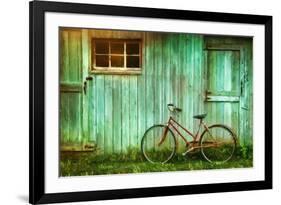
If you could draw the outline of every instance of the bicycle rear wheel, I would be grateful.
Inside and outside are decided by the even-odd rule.
[[[154,125],[146,131],[142,139],[141,144],[141,148],[143,155],[149,162],[154,163],[165,163],[169,161],[174,155],[176,150],[176,142],[175,137],[173,133],[167,126],[168,125]]]
[[[226,126],[224,125],[216,124],[218,125],[213,125],[204,130],[204,131],[201,136],[200,139],[199,143],[201,147],[201,152],[205,159],[213,163],[223,163],[231,159],[235,151],[236,147],[236,137],[232,130]]]

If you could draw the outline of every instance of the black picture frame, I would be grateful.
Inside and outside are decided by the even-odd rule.
[[[36,1],[32,1],[29,5],[30,18],[29,21],[30,29],[29,33],[30,53],[30,69],[29,73],[30,81],[29,89],[30,95],[29,119],[30,125],[29,131],[30,135],[29,152],[30,150],[29,165],[29,202],[33,204],[98,200],[130,198],[175,195],[206,193],[249,190],[272,189],[272,16],[223,13],[163,9],[129,7],[71,3]],[[264,78],[265,82],[265,145],[265,180],[261,181],[253,181],[229,183],[190,185],[144,188],[126,189],[99,191],[87,191],[50,194],[45,192],[45,167],[44,154],[45,148],[44,144],[45,130],[45,74],[44,70],[45,60],[44,46],[45,16],[46,12],[74,13],[137,17],[144,17],[170,19],[193,20],[214,22],[241,23],[265,25],[265,74]]]

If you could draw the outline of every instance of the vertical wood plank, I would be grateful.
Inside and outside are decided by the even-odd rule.
[[[136,148],[138,145],[138,114],[137,103],[138,97],[137,99],[138,94],[137,85],[137,77],[135,76],[130,76],[129,83],[130,84],[129,87],[130,87],[129,92],[129,97],[130,101],[129,108],[128,113],[129,111],[129,126],[130,130],[129,137],[130,141],[129,143],[131,148]]]
[[[68,32],[63,30],[61,30],[60,33],[60,68],[60,82],[63,82],[68,80],[68,79],[69,73],[68,75],[69,69],[69,49],[68,40],[69,42],[68,36]]]
[[[69,117],[69,108],[68,95],[65,93],[60,93],[60,125],[59,123],[60,129],[60,142],[62,143],[66,143],[70,141],[69,136],[69,125],[68,121]]]
[[[245,69],[247,72],[247,77],[246,79],[247,81],[245,89],[248,94],[247,104],[248,106],[247,118],[249,119],[248,136],[248,143],[249,145],[253,145],[253,78],[253,74],[252,55],[252,39],[250,39],[250,40],[246,42],[246,59],[245,63],[246,67]]]
[[[154,61],[153,62],[154,74],[153,72],[154,86],[154,113],[155,111],[154,118],[154,124],[158,124],[163,123],[163,115],[162,111],[163,107],[162,85],[163,87],[162,80],[162,41],[161,34],[157,33],[155,33],[153,37],[154,45],[153,43],[154,48],[153,57]]]
[[[121,153],[122,149],[122,78],[118,76],[113,76],[113,106],[114,104],[113,113],[113,139],[114,149],[113,147],[114,152],[119,153]]]
[[[129,81],[129,77],[127,76],[123,76],[122,79],[122,132],[121,136],[122,146],[122,152],[126,152],[128,147],[129,147],[130,138],[130,134],[129,114],[129,107],[130,101],[129,92],[130,86]]]
[[[96,121],[97,125],[96,130],[96,138],[97,144],[99,148],[101,153],[104,153],[105,149],[104,144],[104,129],[105,125],[104,121],[105,115],[105,106],[104,101],[105,97],[104,93],[104,76],[102,75],[97,75],[96,78],[96,101],[96,117],[97,115]]]
[[[145,55],[146,61],[146,65],[145,63],[146,70],[145,75],[146,79],[145,83],[146,83],[145,87],[146,93],[145,91],[146,97],[146,117],[146,129],[154,125],[154,93],[155,89],[154,86],[155,86],[153,77],[154,69],[153,64],[154,66],[154,60],[153,56],[154,48],[153,34],[152,32],[148,32],[144,35],[146,35],[146,42],[145,40],[146,46],[145,45],[146,51]],[[153,138],[149,143],[150,144],[154,143],[154,142]]]
[[[186,43],[184,47],[183,55],[184,60],[183,61],[183,77],[184,75],[183,88],[182,88],[184,91],[183,106],[184,114],[183,123],[185,124],[186,128],[190,130],[191,128],[191,122],[193,121],[192,114],[191,109],[190,111],[191,97],[191,86],[192,76],[190,75],[192,67],[191,66],[191,54],[192,40],[192,36],[190,35],[186,35],[184,38],[184,39]],[[186,136],[189,137],[187,138],[191,140],[190,136]]]
[[[200,51],[200,59],[198,64],[200,72],[199,79],[199,89],[200,89],[198,94],[199,96],[199,102],[202,102],[200,103],[199,104],[199,113],[204,113],[204,109],[205,93],[205,79],[204,72],[205,67],[204,62],[205,58],[204,43],[204,39],[203,35],[199,35],[200,41],[199,49]]]
[[[146,52],[145,56],[146,60],[146,73],[145,71],[146,77],[146,99],[146,126],[147,128],[151,127],[154,123],[154,88],[155,84],[154,83],[155,79],[153,78],[154,70],[154,66],[153,68],[154,63],[153,54],[154,49],[153,44],[153,39],[152,35],[154,34],[146,32]],[[153,139],[150,139],[152,140],[148,143],[153,143]]]
[[[138,102],[137,100],[138,119],[138,143],[140,144],[142,138],[145,132],[146,128],[146,84],[145,84],[147,68],[146,65],[147,65],[145,56],[146,52],[146,36],[144,32],[142,35],[142,75],[139,75],[137,78],[137,87],[138,85],[137,92],[138,97],[137,95]],[[139,148],[141,147],[139,146],[138,146]]]
[[[69,53],[69,63],[68,67],[69,71],[68,76],[68,81],[73,82],[80,82],[81,78],[81,61],[82,63],[81,54],[81,49],[82,51],[81,44],[81,32],[79,31],[70,31],[69,34],[69,41],[68,45]]]
[[[189,77],[190,75],[189,88],[190,93],[189,102],[189,107],[188,109],[190,113],[190,118],[191,120],[189,122],[191,131],[194,132],[194,125],[195,127],[194,120],[193,121],[192,117],[194,114],[194,80],[194,72],[196,69],[194,65],[194,61],[195,43],[194,34],[192,34],[191,37],[190,54],[190,64]]]
[[[82,126],[82,134],[83,140],[82,138],[83,143],[86,143],[92,140],[89,131],[89,113],[92,113],[89,105],[91,98],[90,99],[91,93],[91,82],[87,81],[87,93],[83,95],[82,96],[81,111],[82,109],[82,122],[81,120]],[[89,70],[89,54],[90,50],[89,46],[88,29],[84,29],[80,32],[82,32],[81,42],[82,52],[81,59],[82,57],[82,74],[81,81],[85,80],[88,75]]]
[[[113,106],[112,101],[113,103],[112,97],[113,99],[112,86],[112,76],[108,75],[110,76],[105,76],[105,91],[104,96],[105,96],[104,100],[105,106],[105,113],[104,138],[104,149],[106,154],[111,154],[113,151],[113,146],[112,142],[113,134],[113,120],[112,116],[113,110]]]
[[[167,61],[169,54],[168,34],[164,33],[162,35],[162,58],[163,72],[162,76],[163,80],[163,115],[165,120],[168,120],[169,114],[170,114],[167,108],[167,104],[170,103],[171,103],[169,97],[169,85],[168,81],[169,77],[168,72],[169,74],[169,66]]]
[[[79,100],[80,96],[78,94],[74,93],[68,93],[69,107],[68,106],[69,112],[69,118],[67,119],[69,123],[69,141],[72,142],[79,142],[80,126],[80,98]]]
[[[89,103],[91,107],[92,108],[88,109],[93,111],[90,114],[90,124],[89,122],[91,129],[92,135],[91,137],[96,144],[97,142],[97,105],[98,101],[97,88],[97,79],[95,75],[91,84],[92,86],[91,90],[90,103]]]

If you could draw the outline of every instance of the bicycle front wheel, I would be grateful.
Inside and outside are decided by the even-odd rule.
[[[229,128],[227,126],[218,124],[219,125],[213,125],[204,130],[200,138],[200,142],[199,143],[201,148],[201,152],[205,159],[213,163],[223,163],[231,159],[235,151],[236,145],[236,137],[233,131]]]
[[[141,144],[141,148],[143,155],[149,162],[154,163],[165,163],[169,161],[174,155],[176,150],[176,142],[175,137],[173,133],[169,128],[167,125],[154,125],[146,131],[142,139]]]

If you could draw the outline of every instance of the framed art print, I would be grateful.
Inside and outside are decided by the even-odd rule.
[[[30,204],[43,203],[83,201],[218,192],[266,189],[272,188],[272,16],[237,14],[146,8],[68,3],[32,1],[30,5]]]

